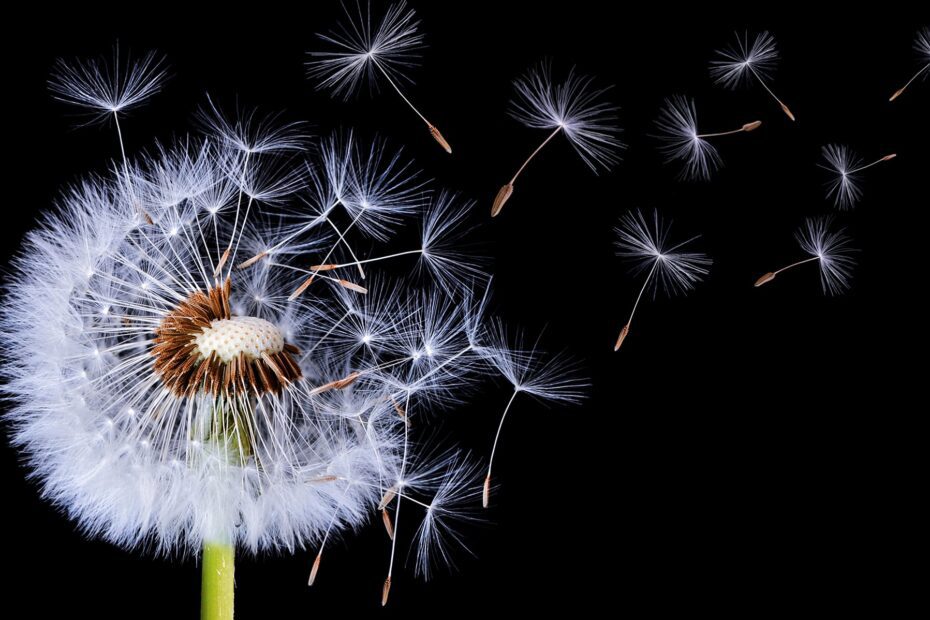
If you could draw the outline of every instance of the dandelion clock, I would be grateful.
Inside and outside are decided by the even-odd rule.
[[[488,278],[457,242],[467,230],[468,201],[432,187],[400,149],[346,130],[311,139],[302,124],[251,114],[230,115],[209,99],[196,117],[198,132],[127,154],[122,138],[133,126],[123,114],[162,90],[166,73],[157,55],[133,61],[117,52],[111,60],[57,64],[51,80],[52,95],[113,128],[121,146],[114,164],[71,185],[26,239],[7,280],[0,322],[8,343],[3,367],[9,431],[48,500],[68,514],[85,534],[141,553],[196,558],[202,566],[202,619],[232,619],[236,555],[310,549],[316,560],[307,568],[311,586],[319,577],[328,543],[368,523],[385,530],[385,581],[373,585],[371,596],[387,604],[394,574],[404,564],[397,533],[404,529],[414,572],[425,577],[463,538],[457,527],[480,507],[484,466],[454,445],[436,445],[436,426],[477,380],[495,373],[531,394],[561,402],[577,399],[584,384],[532,351],[533,366],[547,371],[524,380],[527,352],[511,349],[486,317]],[[371,252],[392,245],[397,229],[415,230],[419,219],[420,240],[407,247]]]

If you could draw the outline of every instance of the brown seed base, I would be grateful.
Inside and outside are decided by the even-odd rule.
[[[154,369],[167,388],[178,397],[190,397],[200,391],[216,395],[258,395],[268,392],[276,393],[301,377],[302,373],[292,356],[300,352],[295,346],[286,343],[282,351],[254,359],[241,354],[226,364],[213,353],[207,358],[202,357],[194,340],[205,329],[211,327],[212,321],[232,318],[229,300],[231,284],[228,277],[222,286],[210,287],[207,292],[196,291],[164,318],[158,328],[151,353],[155,358]]]

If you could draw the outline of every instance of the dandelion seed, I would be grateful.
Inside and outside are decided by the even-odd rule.
[[[420,50],[424,47],[423,36],[419,31],[420,24],[413,9],[408,9],[405,1],[390,5],[380,22],[372,19],[370,2],[363,11],[360,5],[354,13],[345,7],[345,22],[339,24],[333,32],[318,37],[332,47],[331,51],[311,52],[311,56],[319,59],[307,62],[307,74],[317,80],[318,88],[332,91],[334,95],[348,99],[359,91],[363,85],[375,86],[382,77],[426,125],[432,137],[447,153],[452,154],[451,146],[436,127],[418,110],[400,88],[399,84],[413,84],[406,71],[418,64]]]
[[[754,37],[749,44],[749,34],[745,33],[741,36],[736,32],[736,44],[716,52],[719,59],[710,62],[710,73],[715,82],[731,89],[755,79],[777,103],[790,120],[795,121],[795,116],[788,107],[774,93],[767,84],[775,70],[779,56],[774,38],[769,32],[762,32]]]
[[[385,529],[389,539],[394,540],[394,531],[393,526],[390,515],[386,509],[382,509],[382,518]]]
[[[651,287],[654,296],[660,290],[669,296],[690,292],[709,272],[712,261],[705,253],[682,251],[700,236],[695,236],[674,244],[669,239],[672,221],[665,222],[656,210],[648,220],[641,211],[628,211],[621,219],[620,226],[616,228],[618,256],[630,262],[634,273],[647,273],[642,286],[637,295],[629,318],[622,328],[614,347],[615,351],[619,349],[628,335],[632,321],[644,292]]]
[[[392,403],[396,412],[400,418],[404,419],[405,423],[408,424],[410,423],[408,418],[404,409],[396,400],[392,400]],[[392,497],[388,497],[387,499],[388,503]],[[419,352],[416,353],[419,354]]]
[[[550,62],[543,62],[515,81],[516,97],[511,103],[510,115],[525,126],[534,129],[543,129],[551,132],[519,168],[511,180],[499,190],[491,209],[491,216],[495,218],[512,195],[516,180],[534,157],[559,133],[564,135],[584,162],[595,174],[600,169],[608,169],[620,161],[619,151],[626,147],[617,137],[621,130],[617,125],[617,108],[603,98],[610,88],[596,88],[592,77],[578,75],[572,68],[563,82],[555,82],[552,76],[552,68]]]
[[[378,509],[383,511],[393,500],[397,495],[397,490],[396,486],[392,486],[386,491],[378,505]]]
[[[391,578],[390,576],[386,578],[382,588],[382,598],[381,603],[382,607],[386,606],[389,597],[391,586]]]
[[[129,165],[119,119],[119,114],[140,105],[149,98],[160,91],[167,78],[163,57],[152,52],[135,61],[131,57],[121,58],[118,45],[114,47],[112,61],[98,60],[86,60],[69,63],[60,59],[56,61],[48,85],[55,98],[63,102],[88,110],[95,120],[104,120],[112,114],[117,134],[125,177],[123,182],[130,182]],[[136,210],[146,223],[152,224],[151,216],[137,205]]]
[[[364,287],[349,281],[342,279],[336,281],[343,287],[361,294],[367,294],[368,289]]]
[[[311,569],[308,580],[308,586],[312,586],[315,582],[321,562],[322,552],[320,552],[316,556]]]
[[[830,144],[822,147],[822,155],[827,164],[820,166],[830,172],[832,177],[827,186],[827,199],[833,198],[835,206],[841,209],[848,209],[854,207],[861,197],[861,192],[859,185],[858,173],[875,165],[895,158],[896,154],[886,155],[868,164],[863,164],[863,160],[846,146]]]
[[[903,94],[908,87],[919,77],[923,76],[925,78],[930,71],[930,28],[922,28],[917,34],[914,44],[914,49],[917,51],[920,61],[923,65],[908,81],[904,86],[895,91],[889,99],[889,101],[893,101]]]
[[[833,217],[808,218],[795,236],[803,252],[810,256],[774,271],[768,272],[756,280],[755,287],[759,287],[773,280],[780,273],[808,263],[818,262],[820,270],[822,288],[825,294],[838,295],[848,290],[855,262],[852,256],[856,251],[851,244],[851,240],[844,229],[832,230]]]
[[[755,121],[743,124],[739,129],[710,133],[699,133],[695,105],[692,99],[682,96],[675,96],[665,100],[656,124],[658,131],[657,137],[663,143],[660,149],[667,162],[681,161],[683,166],[678,178],[693,180],[709,180],[713,172],[719,168],[721,161],[716,149],[707,139],[757,130],[761,125],[761,121]]]
[[[584,398],[587,382],[579,377],[576,364],[562,355],[546,358],[534,347],[524,350],[522,338],[518,336],[515,343],[511,343],[504,329],[498,322],[493,322],[488,331],[488,344],[484,353],[488,360],[514,388],[501,416],[494,438],[482,490],[482,507],[488,508],[494,460],[504,423],[518,394],[522,393],[542,401],[564,404],[576,404]]]

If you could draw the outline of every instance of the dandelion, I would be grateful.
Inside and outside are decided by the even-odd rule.
[[[114,46],[112,61],[93,59],[69,62],[59,59],[54,64],[48,86],[54,97],[60,101],[84,109],[96,120],[103,120],[112,115],[116,129],[125,176],[125,180],[129,181],[128,161],[119,118],[120,114],[139,106],[152,96],[159,92],[167,78],[163,57],[151,51],[135,62],[131,57],[121,58],[118,46]],[[140,211],[143,218],[148,216]]]
[[[923,65],[908,81],[905,85],[893,93],[888,101],[893,101],[903,94],[908,87],[919,77],[927,75],[930,68],[930,28],[922,28],[917,34],[914,44],[914,48],[917,52],[920,61]]]
[[[317,156],[308,153],[302,127],[252,115],[223,116],[212,103],[199,115],[206,136],[184,136],[151,149],[107,174],[93,174],[65,192],[56,210],[28,235],[7,284],[0,325],[10,345],[0,368],[12,406],[6,416],[14,443],[24,452],[47,497],[74,518],[85,532],[126,548],[202,558],[202,618],[209,620],[232,619],[235,554],[317,548],[308,583],[317,582],[327,541],[376,518],[389,530],[391,550],[381,601],[388,602],[399,533],[417,513],[422,520],[415,536],[417,574],[427,575],[434,560],[450,560],[450,545],[462,542],[458,527],[472,519],[464,501],[478,492],[475,462],[420,435],[476,381],[494,372],[483,344],[487,285],[480,270],[457,246],[467,206],[448,192],[424,201],[425,185],[384,141],[366,147],[349,132],[325,141]],[[363,264],[349,243],[357,235],[388,243],[393,229],[420,215],[424,219],[419,261],[430,275],[413,286],[404,273],[388,272],[386,259],[363,259],[372,270],[364,287],[353,274]],[[470,289],[480,286],[486,296],[476,303]],[[507,356],[502,344],[494,344],[495,355]],[[339,266],[323,271],[331,256]]]
[[[755,281],[756,288],[773,280],[779,274],[787,270],[816,261],[819,265],[822,287],[825,294],[838,295],[848,290],[855,262],[852,256],[856,251],[852,246],[850,237],[845,233],[845,229],[832,230],[833,218],[827,216],[806,219],[804,224],[796,233],[796,238],[802,250],[810,258],[803,259],[771,272],[765,274]]]
[[[858,173],[882,162],[888,161],[896,157],[894,153],[886,155],[868,164],[863,164],[863,160],[846,146],[833,144],[822,147],[822,155],[827,165],[820,165],[831,173],[831,179],[827,185],[827,199],[832,198],[836,207],[843,209],[848,209],[854,207],[861,197],[861,191],[859,185]]]
[[[646,276],[634,303],[629,319],[621,330],[614,347],[615,351],[619,349],[629,333],[631,323],[644,292],[651,287],[654,296],[660,290],[669,295],[688,293],[708,274],[712,261],[706,254],[682,250],[697,239],[697,235],[675,244],[669,240],[672,222],[665,222],[655,210],[648,220],[642,211],[628,211],[621,219],[620,225],[616,228],[618,255],[631,263],[633,272],[637,274],[645,272]]]
[[[569,359],[561,355],[547,358],[534,346],[527,350],[523,345],[522,338],[518,337],[515,344],[510,343],[504,328],[498,321],[489,328],[489,340],[492,344],[483,352],[489,361],[512,386],[513,390],[500,418],[493,441],[482,493],[482,504],[485,509],[489,504],[493,464],[504,423],[518,394],[525,394],[541,401],[565,404],[576,404],[584,398],[587,382],[579,377],[576,365]]]
[[[363,10],[359,4],[354,13],[344,6],[345,20],[332,33],[319,35],[321,40],[332,47],[331,51],[310,52],[317,59],[307,63],[307,75],[318,80],[318,88],[332,91],[334,95],[349,98],[354,95],[366,84],[374,88],[382,77],[426,125],[432,137],[446,152],[451,154],[451,146],[441,133],[413,104],[398,84],[413,84],[406,72],[417,65],[421,50],[424,46],[420,25],[413,9],[408,9],[405,0],[389,6],[380,22],[372,19],[370,3]]]
[[[795,117],[787,105],[778,98],[767,84],[775,70],[779,56],[774,37],[769,32],[762,32],[754,37],[750,45],[749,34],[745,33],[741,36],[736,32],[736,44],[716,52],[719,59],[710,62],[710,73],[715,82],[727,88],[734,88],[755,79],[777,103],[790,120],[795,121]]]
[[[761,126],[761,121],[755,121],[743,124],[740,128],[727,131],[708,133],[699,133],[698,129],[696,108],[693,100],[683,96],[675,96],[665,100],[656,124],[658,131],[657,138],[662,141],[661,151],[668,162],[681,161],[683,166],[678,178],[694,180],[709,180],[713,172],[717,170],[722,163],[715,146],[709,142],[707,138],[715,138],[754,130]]]
[[[550,133],[522,164],[511,180],[500,189],[494,201],[491,212],[492,217],[497,216],[513,192],[516,180],[534,157],[559,133],[564,135],[587,166],[596,173],[600,169],[608,169],[619,161],[618,151],[625,147],[616,135],[621,131],[616,123],[616,107],[603,98],[611,87],[595,87],[593,77],[577,75],[573,68],[562,83],[553,80],[551,64],[544,61],[515,82],[516,97],[511,103],[510,115],[528,128],[549,130]]]

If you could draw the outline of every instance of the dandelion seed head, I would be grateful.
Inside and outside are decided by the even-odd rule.
[[[595,172],[608,169],[620,161],[619,152],[626,147],[619,139],[620,128],[617,123],[617,108],[604,97],[611,87],[596,87],[592,77],[579,75],[572,68],[562,82],[554,81],[551,63],[544,61],[514,82],[516,96],[511,102],[509,113],[514,119],[530,128],[552,130],[560,128],[584,162]]]
[[[434,192],[410,160],[384,140],[358,141],[352,131],[335,132],[312,150],[304,125],[253,112],[226,114],[209,97],[197,117],[202,136],[182,136],[127,157],[107,174],[89,176],[64,192],[57,206],[27,238],[15,260],[0,313],[0,328],[12,343],[0,368],[13,443],[22,450],[48,498],[69,513],[87,534],[119,545],[166,555],[196,554],[210,541],[250,552],[287,551],[324,544],[330,534],[357,528],[379,510],[393,538],[401,501],[420,508],[423,517],[414,538],[415,572],[427,577],[437,561],[452,563],[451,546],[465,546],[459,526],[473,520],[478,468],[472,460],[420,433],[421,421],[463,401],[479,379],[496,373],[506,377],[516,391],[554,402],[577,402],[587,386],[565,356],[546,357],[535,347],[513,351],[502,326],[488,328],[489,277],[465,246],[472,204],[447,191]],[[339,51],[320,54],[309,70],[336,94],[350,95],[365,78],[403,79],[422,42],[413,13],[400,1],[374,26],[359,6],[337,33],[322,37]],[[158,90],[165,75],[156,56],[120,66],[117,52],[115,64],[83,63],[58,66],[50,86],[57,97],[104,115],[130,109]],[[564,104],[557,123],[590,165],[613,162],[608,145],[618,149],[600,93],[571,74],[557,96]],[[359,236],[372,246],[387,245],[411,219],[420,219],[420,247],[378,256],[356,252]],[[416,281],[381,262],[405,256],[419,273]],[[449,150],[439,131],[429,126],[435,138]],[[387,504],[397,502],[392,520]]]
[[[445,299],[447,293],[466,296],[449,237],[464,208],[450,198],[440,200],[444,215],[429,210],[427,228],[443,285],[425,281],[415,290],[372,271],[371,295],[361,295],[323,281],[302,298],[288,299],[303,276],[297,269],[335,241],[320,225],[296,233],[287,216],[298,210],[307,167],[275,149],[242,150],[239,145],[212,134],[205,139],[183,138],[140,155],[126,170],[88,178],[64,193],[57,210],[29,235],[8,285],[0,325],[21,347],[9,349],[2,369],[6,394],[16,402],[7,415],[15,444],[24,450],[48,497],[78,521],[86,532],[125,547],[144,547],[160,553],[195,553],[207,539],[223,537],[250,551],[297,548],[319,543],[332,522],[337,531],[363,524],[384,492],[383,484],[402,471],[404,424],[390,402],[401,398],[409,417],[434,407],[434,394],[447,403],[462,400],[462,390],[489,371],[469,348],[466,330],[483,319]],[[288,251],[244,269],[229,269],[216,279],[213,268],[238,227],[239,253],[268,250],[284,235],[293,235]],[[452,515],[439,509],[444,499],[425,497],[434,507],[434,521]],[[426,352],[419,363],[406,359],[412,348]],[[343,388],[339,383],[352,373],[369,369]],[[244,208],[249,199],[255,201],[243,231]],[[369,158],[371,149],[355,149],[353,159]],[[392,212],[417,217],[415,210],[400,207]],[[139,222],[137,206],[148,215],[152,223]],[[337,386],[317,394],[313,390],[336,382]],[[243,172],[246,155],[255,172]],[[366,169],[370,162],[355,161],[353,168]],[[236,224],[239,190],[244,196]]]

